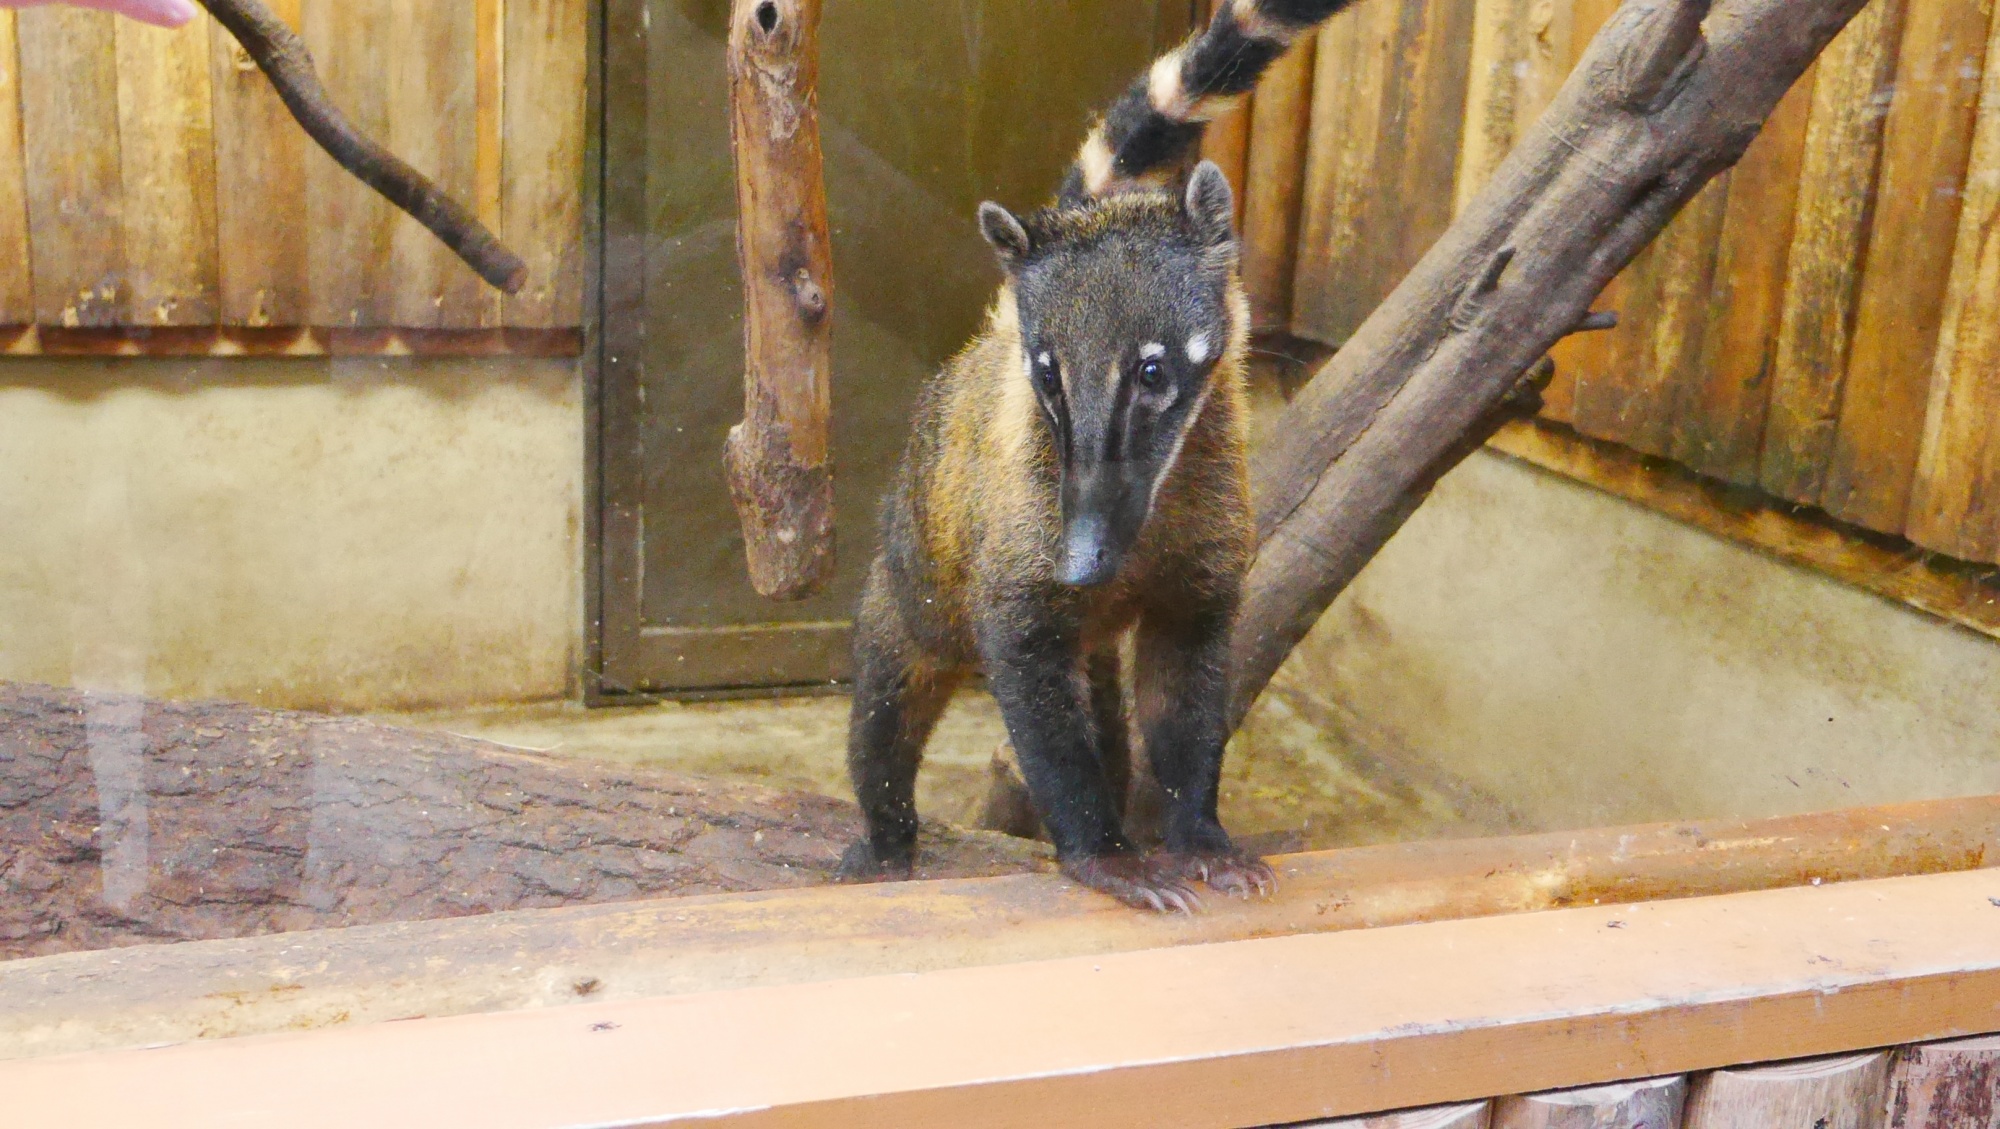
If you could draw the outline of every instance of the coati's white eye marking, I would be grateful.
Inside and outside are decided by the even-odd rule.
[[[1039,353],[1036,358],[1037,363],[1045,367],[1049,366],[1051,362],[1051,354],[1046,350]]]
[[[1146,360],[1154,360],[1164,355],[1166,351],[1165,346],[1157,342],[1149,342],[1142,345],[1139,350],[1139,356]]]
[[[1189,339],[1186,345],[1186,353],[1190,361],[1196,364],[1200,364],[1209,356],[1210,344],[1206,334],[1197,333]]]

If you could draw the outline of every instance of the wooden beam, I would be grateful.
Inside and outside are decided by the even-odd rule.
[[[1975,798],[1752,821],[1704,821],[1489,839],[1392,844],[1275,859],[1281,890],[1269,901],[1214,900],[1208,912],[1192,917],[1140,915],[1057,878],[1037,876],[799,890],[750,896],[645,901],[82,953],[0,963],[0,1058],[381,1020],[551,1006],[577,1002],[581,983],[592,1000],[606,1001],[1388,926],[1410,923],[1963,869],[2000,861],[2000,798]]]
[[[2000,875],[1970,872],[1615,907],[1592,908],[673,997],[0,1063],[9,1114],[26,1124],[185,1126],[283,1121],[290,1127],[473,1124],[500,1129],[592,1125],[871,1126],[1237,1126],[1277,1123],[1858,1049],[2000,1029]]]

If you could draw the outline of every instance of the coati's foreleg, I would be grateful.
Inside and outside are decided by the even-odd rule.
[[[1150,767],[1164,795],[1164,856],[1187,880],[1202,880],[1215,889],[1240,895],[1274,891],[1276,878],[1268,863],[1236,847],[1219,821],[1218,802],[1220,773],[1227,736],[1229,614],[1225,608],[1191,612],[1152,612],[1139,621],[1137,643],[1137,718]]]
[[[1087,656],[1085,662],[1092,716],[1095,724],[1100,758],[1116,814],[1122,820],[1127,807],[1132,773],[1132,761],[1124,692],[1121,680],[1121,661],[1115,638]]]
[[[1062,871],[1076,881],[1142,909],[1192,911],[1199,901],[1177,869],[1136,853],[1124,835],[1103,759],[1088,674],[1073,635],[1040,621],[1034,609],[1014,609],[994,617],[1001,626],[985,632],[980,644],[989,687],[998,703],[1027,786],[1055,848]]]
[[[847,877],[907,877],[913,868],[918,828],[914,791],[925,743],[963,674],[926,660],[901,621],[880,563],[871,572],[855,623],[852,672],[853,688],[847,760],[850,778],[865,821],[865,835],[844,854],[840,872]]]

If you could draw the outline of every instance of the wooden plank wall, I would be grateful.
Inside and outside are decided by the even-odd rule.
[[[358,125],[466,202],[529,261],[531,276],[523,294],[503,300],[418,225],[369,192],[306,140],[240,46],[206,16],[178,31],[163,31],[95,12],[55,7],[0,12],[0,327],[288,327],[435,330],[574,328],[581,318],[581,192],[584,137],[587,0],[470,0],[464,3],[414,3],[403,0],[270,0],[274,11],[304,35],[331,93]],[[191,347],[212,352],[197,334]]]
[[[1620,328],[1563,342],[1545,416],[1580,431],[1964,560],[2000,562],[2000,344],[2000,72],[2000,29],[1991,0],[1875,0],[1802,80],[1737,167],[1714,183],[1610,286],[1598,307],[1620,311]],[[1289,294],[1264,271],[1247,271],[1262,324],[1281,324],[1289,300],[1291,332],[1337,346],[1388,293],[1533,124],[1617,0],[1363,0],[1320,31],[1311,74],[1285,98],[1310,102],[1305,142],[1285,159],[1250,139],[1247,197],[1292,195],[1298,241]],[[1270,258],[1247,230],[1246,265]]]

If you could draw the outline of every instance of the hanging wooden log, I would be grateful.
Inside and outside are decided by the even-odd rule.
[[[725,456],[731,492],[741,522],[752,584],[761,595],[776,599],[799,599],[821,590],[835,565],[832,468],[829,449],[831,260],[816,105],[820,0],[734,0],[728,49],[738,216],[738,254],[745,292],[745,420],[730,430]]]
[[[1765,1129],[1776,1126],[1796,1126],[1814,1129],[1880,1129],[1884,1125],[1891,1053],[1876,1052],[1720,1070],[1698,1077],[1691,1088],[1684,1129]]]
[[[1430,1107],[1382,1114],[1305,1123],[1297,1129],[1316,1127],[1320,1129],[1488,1129],[1492,1103],[1481,1101],[1454,1105]]]
[[[1891,1075],[1888,1111],[1888,1129],[2000,1129],[2000,1036],[1989,1035],[1970,1039],[1916,1045],[1902,1049]]]
[[[1505,1097],[1496,1102],[1493,1129],[1676,1129],[1680,1126],[1688,1087],[1684,1076],[1670,1076],[1609,1085]]]
[[[1235,630],[1234,718],[1241,716],[1324,609],[1419,505],[1433,483],[1472,449],[1466,439],[1492,429],[1497,407],[1531,365],[1585,318],[1596,295],[1714,176],[1737,161],[1786,91],[1864,4],[1862,0],[1628,0],[1608,21],[1550,107],[1431,250],[1296,397],[1252,461],[1260,544]]]
[[[518,293],[526,283],[526,263],[488,230],[466,206],[442,191],[426,177],[355,128],[326,94],[303,41],[258,0],[200,0],[204,7],[241,43],[306,133],[340,165],[428,228],[489,284],[508,294]]]

